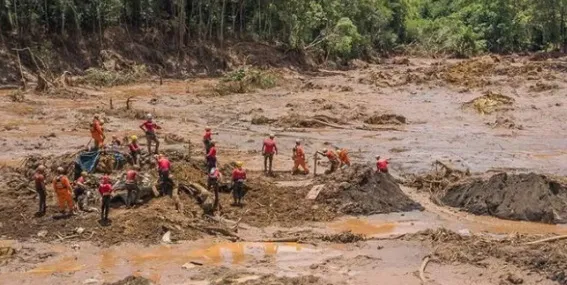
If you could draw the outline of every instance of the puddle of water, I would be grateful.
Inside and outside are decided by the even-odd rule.
[[[331,225],[331,228],[342,232],[346,231],[350,231],[355,234],[360,234],[364,235],[369,236],[380,234],[385,234],[392,233],[396,227],[395,223],[372,224],[368,221],[360,219],[348,219]]]
[[[43,265],[41,265],[27,272],[29,273],[38,274],[66,273],[75,272],[81,270],[86,266],[78,262],[77,257],[71,256],[69,257],[65,257],[61,259],[56,262],[50,263]]]

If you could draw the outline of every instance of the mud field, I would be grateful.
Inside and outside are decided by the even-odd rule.
[[[271,87],[254,88],[222,78],[196,78],[188,80],[151,80],[136,84],[113,87],[68,86],[63,92],[40,93],[0,90],[0,261],[0,284],[286,284],[369,284],[468,284],[567,284],[567,225],[567,190],[564,175],[567,164],[567,102],[564,93],[567,82],[567,58],[545,59],[515,56],[486,56],[467,60],[391,59],[377,65],[357,63],[351,70],[298,72],[291,69],[273,69],[268,71],[275,79]],[[53,171],[60,166],[71,172],[74,158],[90,142],[89,124],[94,114],[101,116],[108,139],[112,134],[122,139],[134,134],[143,137],[139,127],[148,112],[162,128],[159,132],[161,148],[172,161],[172,173],[177,184],[199,183],[206,186],[205,165],[201,137],[205,126],[212,126],[217,143],[219,167],[227,181],[235,161],[242,160],[248,173],[247,194],[242,207],[231,206],[231,193],[221,193],[222,210],[215,216],[206,216],[191,196],[178,190],[173,197],[147,198],[143,204],[127,210],[118,200],[112,204],[109,226],[100,225],[98,211],[55,220],[57,204],[49,186],[47,216],[36,217],[38,198],[30,178],[38,164],[47,165],[49,182]],[[318,160],[317,173],[314,177],[314,151],[337,146],[349,149],[352,167],[324,175],[329,164],[323,157]],[[275,133],[279,152],[274,159],[274,176],[263,175],[262,140],[270,133]],[[305,147],[310,175],[291,175],[294,140],[300,139]],[[374,173],[375,155],[390,159],[389,174]],[[155,180],[155,164],[144,154],[142,172]],[[89,176],[88,183],[96,185],[101,169]],[[123,170],[113,172],[112,179],[118,179]],[[306,198],[316,190],[321,192],[313,199]],[[90,206],[99,208],[98,199]]]

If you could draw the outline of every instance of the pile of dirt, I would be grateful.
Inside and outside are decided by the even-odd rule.
[[[490,84],[490,81],[484,76],[488,77],[492,73],[494,68],[500,60],[497,56],[484,56],[460,62],[456,64],[449,66],[445,71],[441,72],[441,77],[449,83],[457,85],[464,86],[471,88],[478,87],[483,87]]]
[[[302,230],[300,231],[289,232],[285,231],[276,231],[273,235],[274,238],[282,240],[295,240],[298,242],[311,242],[324,241],[334,243],[352,243],[365,240],[365,236],[361,234],[355,234],[350,231],[346,231],[336,234],[323,234],[314,232],[311,230]]]
[[[512,174],[502,173],[492,176],[489,180],[475,179],[449,188],[438,197],[443,204],[460,208],[468,212],[479,215],[489,215],[504,219],[533,221],[557,224],[558,223],[567,223],[567,187],[563,182],[541,175],[533,173],[525,174]]]
[[[420,175],[408,174],[403,182],[404,185],[416,188],[421,191],[426,191],[433,193],[446,189],[448,186],[458,182],[471,175],[469,169],[463,170],[459,169],[451,164],[450,162],[443,162],[438,160],[433,163],[431,172]]]
[[[342,125],[345,123],[336,118],[324,115],[318,115],[311,117],[304,116],[296,113],[294,113],[287,116],[280,118],[275,124],[281,127],[304,128],[321,128],[325,127],[344,128]]]
[[[255,125],[263,125],[270,124],[276,121],[277,120],[271,119],[263,115],[259,115],[259,116],[256,115],[251,119],[251,123]]]
[[[365,119],[365,121],[364,122],[368,124],[381,125],[389,124],[398,125],[406,124],[407,122],[406,118],[404,116],[393,114],[375,114]]]
[[[145,278],[140,276],[129,276],[121,280],[111,283],[106,282],[102,284],[104,285],[153,285],[154,283],[148,279]]]
[[[338,172],[319,178],[319,182],[325,183],[324,187],[317,199],[334,209],[336,212],[355,215],[369,215],[374,214],[418,210],[423,210],[421,205],[413,201],[404,194],[395,180],[391,175],[383,173],[376,173],[374,169],[370,165],[354,164],[345,170]]]
[[[508,110],[514,104],[515,100],[513,98],[500,94],[489,91],[484,95],[476,98],[470,101],[463,104],[463,108],[474,108],[478,113],[483,114],[490,114],[494,112]]]

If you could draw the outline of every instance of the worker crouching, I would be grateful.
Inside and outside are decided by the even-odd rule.
[[[328,158],[330,165],[329,169],[324,172],[327,174],[328,174],[332,173],[336,171],[340,164],[339,160],[336,153],[333,151],[325,148],[321,151],[316,152]]]
[[[246,180],[246,172],[243,168],[243,162],[238,161],[240,162],[236,162],[236,168],[234,169],[232,173],[232,177],[233,183],[232,188],[234,203],[234,205],[238,206],[242,206],[242,200],[246,193],[245,186],[244,184]]]

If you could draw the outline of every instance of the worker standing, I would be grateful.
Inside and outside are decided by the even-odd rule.
[[[80,177],[75,180],[74,183],[74,190],[73,190],[75,206],[76,204],[80,210],[85,211],[86,207],[84,206],[86,205],[87,191],[86,178],[88,174],[89,173],[82,171]]]
[[[388,173],[388,169],[389,159],[380,160],[380,155],[376,156],[376,165],[377,169],[376,172],[383,173]]]
[[[294,161],[294,166],[292,170],[292,174],[296,174],[299,170],[300,166],[303,170],[304,174],[308,174],[309,170],[306,164],[305,155],[305,153],[302,144],[301,146],[301,141],[297,138],[295,147],[293,149],[293,153],[292,158]]]
[[[34,175],[33,180],[34,178],[36,192],[38,193],[39,199],[39,209],[37,213],[36,214],[37,216],[41,216],[45,215],[46,211],[46,197],[45,174],[45,166],[41,165],[39,165]]]
[[[215,198],[213,208],[215,210],[220,209],[219,198],[219,183],[222,178],[222,176],[218,168],[214,167],[215,168],[212,168],[208,174],[207,185],[207,190],[211,191],[211,188],[214,192]]]
[[[139,187],[138,186],[138,172],[140,171],[140,167],[138,165],[134,165],[131,169],[127,171],[126,176],[125,189],[126,187],[127,192],[126,207],[129,208],[133,206],[138,200]]]
[[[237,162],[236,163],[236,167],[233,171],[232,173],[232,177],[233,183],[232,188],[234,203],[234,205],[239,206],[243,205],[242,204],[242,200],[244,196],[246,193],[244,184],[246,180],[246,172],[243,168],[243,162],[239,161]]]
[[[105,137],[104,134],[102,126],[103,123],[100,120],[98,115],[94,115],[93,121],[91,125],[91,136],[94,142],[95,148],[95,149],[99,149],[103,146]]]
[[[146,121],[139,126],[145,133],[147,140],[148,153],[150,154],[152,153],[151,148],[152,142],[155,142],[155,154],[158,154],[159,148],[159,144],[160,146],[159,140],[156,134],[156,130],[161,128],[160,126],[153,122],[153,118],[152,114],[147,114],[146,118],[147,117]]]
[[[351,165],[350,160],[348,153],[348,151],[346,148],[342,148],[336,147],[336,149],[338,157],[340,163],[339,168],[341,168],[345,166],[349,166]]]
[[[102,197],[101,214],[101,221],[104,222],[109,222],[108,218],[113,188],[109,178],[106,174],[105,176],[103,176],[102,180],[99,186],[99,192]]]
[[[132,161],[134,165],[138,165],[139,163],[139,158],[141,151],[139,146],[137,140],[138,139],[136,135],[132,135],[131,138],[131,142],[128,147],[129,147],[131,158],[132,156]]]
[[[74,207],[73,203],[72,194],[71,195],[72,189],[68,178],[65,174],[63,167],[58,167],[57,170],[58,175],[53,179],[53,187],[58,199],[58,204],[61,212],[65,214],[66,205],[70,214],[72,216]]]
[[[169,172],[171,167],[171,163],[170,162],[166,156],[162,154],[161,154],[156,158],[158,167],[158,172],[160,179],[161,184],[160,191],[160,196],[163,196],[167,194],[167,184],[170,183],[171,185]]]
[[[323,151],[317,152],[317,153],[327,157],[330,163],[331,163],[330,168],[326,171],[324,172],[327,174],[332,173],[337,170],[337,169],[339,165],[339,161],[335,152],[331,150],[325,149],[321,150]]]
[[[207,172],[210,172],[211,169],[216,167],[217,163],[217,156],[216,158],[217,152],[216,147],[216,143],[215,141],[211,141],[210,145],[211,145],[206,157],[207,163]]]
[[[276,153],[277,156],[277,148],[276,143],[274,139],[275,135],[270,133],[269,138],[268,138],[264,140],[262,148],[262,153],[264,157],[264,173],[267,174],[272,174],[272,170],[273,158]]]
[[[211,127],[207,126],[205,129],[205,132],[203,136],[203,141],[205,149],[205,154],[207,155],[209,152],[211,147],[212,139],[212,134]]]

